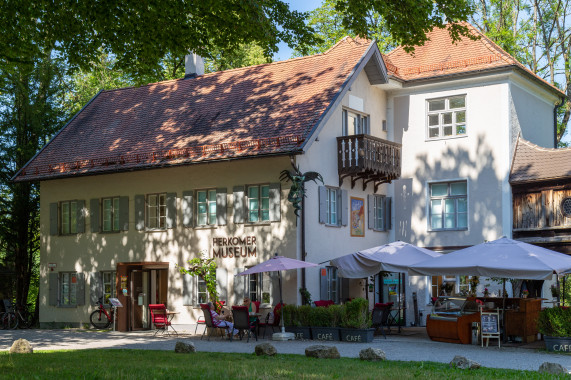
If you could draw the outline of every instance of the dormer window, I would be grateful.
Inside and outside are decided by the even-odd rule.
[[[369,120],[369,116],[364,114],[349,110],[344,109],[342,116],[342,123],[343,121],[342,130],[343,136],[348,136],[362,134],[370,134]]]
[[[460,95],[443,98],[433,99],[427,101],[427,135],[428,139],[433,139],[457,137],[466,135],[466,95]]]

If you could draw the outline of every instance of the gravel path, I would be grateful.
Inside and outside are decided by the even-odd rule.
[[[194,329],[182,331],[179,337],[154,337],[152,331],[127,333],[80,330],[45,330],[0,330],[0,350],[9,350],[13,341],[19,338],[28,339],[35,350],[79,349],[101,348],[134,349],[173,350],[176,340],[193,341],[198,351],[252,353],[256,344],[262,342],[271,342],[279,353],[304,354],[305,347],[320,343],[313,341],[298,341],[276,342],[266,339],[245,341],[223,341],[219,338],[212,338],[210,342],[192,334]],[[536,371],[543,362],[559,363],[571,371],[571,354],[550,354],[536,349],[507,347],[487,347],[433,342],[420,333],[407,335],[389,334],[386,339],[377,336],[372,343],[354,343],[336,342],[327,344],[336,346],[343,357],[357,357],[361,349],[369,347],[381,348],[385,352],[388,360],[450,362],[455,355],[461,355],[477,362],[486,367],[519,369]]]

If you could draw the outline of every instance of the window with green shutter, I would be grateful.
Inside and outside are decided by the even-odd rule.
[[[254,223],[261,222],[270,222],[270,185],[249,185],[247,188],[247,200],[248,222]]]

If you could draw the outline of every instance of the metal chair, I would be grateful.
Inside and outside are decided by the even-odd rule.
[[[386,340],[386,335],[384,329],[386,326],[388,329],[388,320],[390,313],[391,306],[387,304],[376,304],[373,310],[372,315],[372,327],[376,329],[381,328],[381,332]]]
[[[198,325],[205,325],[206,323],[204,317],[205,316],[199,316],[199,317],[196,323],[195,332],[195,336],[197,332]],[[206,330],[206,325],[205,328]]]
[[[232,309],[234,328],[238,330],[238,334],[240,335],[240,339],[242,340],[244,331],[248,336],[247,342],[249,342],[250,334],[254,333],[253,334],[257,342],[258,339],[256,332],[256,323],[251,323],[249,314],[247,306],[233,306]]]
[[[164,334],[170,335],[169,326],[175,335],[179,335],[176,331],[172,326],[171,322],[169,321],[166,308],[164,304],[150,304],[149,308],[151,312],[151,319],[152,323],[155,327],[156,330],[154,335],[156,336],[159,331],[160,331]]]
[[[212,320],[212,316],[209,309],[207,305],[201,304],[201,308],[204,314],[204,318],[206,326],[200,340],[202,340],[205,334],[208,330],[208,340],[210,340],[210,336],[212,335],[212,331],[216,331],[216,329],[222,330],[230,336],[230,340],[232,340],[232,335],[230,330],[228,326],[220,326]]]

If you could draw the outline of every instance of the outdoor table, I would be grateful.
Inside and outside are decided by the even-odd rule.
[[[166,314],[169,322],[173,322],[172,321],[175,315],[180,314],[180,312],[175,311],[171,311],[167,310]],[[169,326],[176,334],[176,331],[172,326],[167,324],[166,327],[166,332],[168,335],[169,331]]]
[[[401,327],[402,327],[400,322],[401,316],[401,312],[404,314],[406,307],[394,307],[390,309],[388,318],[387,323],[389,327],[394,326],[398,326],[398,332],[401,333]],[[397,325],[397,321],[398,321],[398,325]]]

